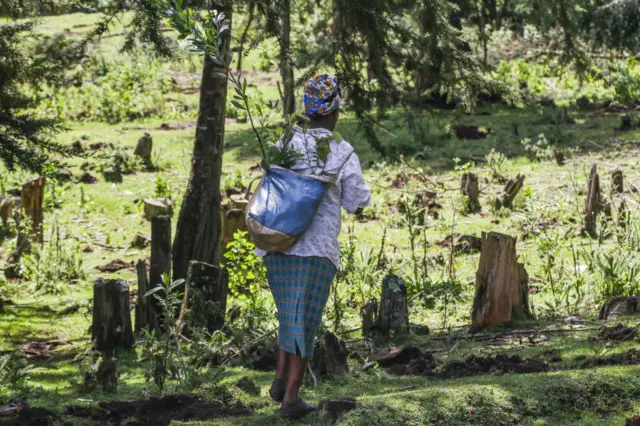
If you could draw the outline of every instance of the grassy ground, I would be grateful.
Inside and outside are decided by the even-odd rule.
[[[453,231],[477,235],[492,230],[520,237],[531,227],[563,235],[560,258],[569,261],[571,245],[586,248],[599,242],[578,237],[588,172],[592,164],[598,164],[605,194],[610,193],[610,170],[623,169],[629,191],[623,195],[633,213],[637,210],[638,196],[632,189],[640,179],[637,163],[640,130],[619,133],[620,114],[569,111],[576,123],[551,124],[560,112],[550,108],[513,109],[502,106],[485,106],[469,116],[447,111],[417,117],[420,132],[408,130],[403,112],[393,112],[379,133],[384,143],[405,154],[409,165],[381,161],[368,145],[353,118],[346,114],[337,129],[357,150],[373,193],[373,206],[366,212],[370,219],[359,221],[345,217],[345,229],[353,223],[359,252],[378,248],[383,226],[388,228],[386,253],[395,268],[406,268],[409,255],[409,235],[397,207],[399,199],[433,187],[410,178],[403,185],[394,185],[399,173],[411,174],[417,169],[437,183],[440,205],[439,218],[428,223],[429,253],[448,255],[437,244]],[[29,361],[38,367],[27,381],[29,402],[61,414],[68,405],[95,406],[98,402],[119,399],[132,400],[146,396],[140,352],[119,355],[120,386],[117,395],[81,392],[82,373],[75,358],[89,347],[92,287],[95,277],[108,275],[94,269],[117,258],[128,262],[149,256],[148,250],[128,247],[137,232],[150,232],[149,223],[142,217],[140,200],[154,195],[158,180],[168,184],[177,212],[188,177],[195,119],[180,119],[153,118],[127,123],[70,122],[70,130],[59,138],[67,144],[80,139],[85,146],[99,141],[115,145],[115,150],[131,154],[138,139],[147,131],[153,137],[156,172],[141,171],[125,176],[123,184],[107,184],[98,170],[91,171],[100,181],[93,185],[68,183],[49,188],[46,199],[58,201],[45,214],[45,242],[50,242],[55,226],[61,231],[63,245],[82,259],[84,278],[54,285],[58,295],[35,290],[35,282],[15,281],[0,285],[11,300],[0,311],[0,352],[38,341],[56,341],[49,357]],[[606,347],[605,342],[589,338],[595,331],[549,334],[549,340],[533,344],[526,339],[513,338],[496,342],[443,341],[415,335],[375,343],[374,350],[393,345],[412,345],[433,353],[440,364],[474,354],[510,353],[534,358],[544,357],[543,351],[554,350],[562,356],[551,372],[522,375],[484,375],[451,380],[391,375],[379,368],[364,373],[354,360],[352,376],[338,381],[321,381],[317,389],[307,383],[304,394],[314,401],[329,396],[354,396],[360,407],[339,420],[338,425],[453,424],[617,425],[636,408],[640,396],[639,367],[631,365],[578,370],[584,357],[607,356],[639,347],[636,341]],[[266,394],[272,375],[235,366],[225,371],[221,384],[254,410],[250,416],[213,419],[199,424],[282,424]],[[227,124],[224,169],[226,187],[247,184],[254,174],[248,170],[260,160],[249,126],[231,121]],[[508,177],[526,173],[525,191],[535,209],[525,211],[522,196],[512,213],[492,214],[489,203],[504,185],[490,180],[491,171],[484,158],[494,148],[508,157],[503,172]],[[550,297],[541,267],[544,261],[535,238],[518,239],[518,253],[540,291],[531,297],[537,312],[544,313]],[[455,169],[454,157],[481,176],[482,212],[463,216],[459,191],[460,171]],[[521,142],[525,138],[537,139],[539,134],[558,139],[557,148],[570,152],[567,164],[560,166],[551,161],[533,161],[526,153]],[[48,18],[38,27],[48,35],[64,31],[79,38],[97,17],[79,14]],[[251,71],[248,77],[265,99],[277,98],[276,71]],[[447,129],[452,122],[492,129],[487,139],[462,140],[451,137]],[[472,284],[478,261],[478,254],[457,255],[458,275],[460,282]],[[441,327],[443,319],[439,311],[422,309],[416,301],[411,308],[412,323]],[[463,325],[469,322],[472,287],[468,285],[448,325]],[[23,173],[0,173],[3,191],[18,187],[28,176]],[[260,386],[260,395],[249,395],[231,385],[246,375]],[[593,298],[597,289],[591,289],[579,313],[592,320],[597,314]],[[107,55],[116,53],[120,35],[101,42],[97,49]],[[128,268],[111,275],[128,280],[136,288],[134,270]],[[356,307],[347,313],[346,329],[359,327]],[[204,398],[219,399],[219,390],[211,384],[200,391]],[[18,395],[3,386],[0,390],[0,403],[7,403]],[[349,347],[365,355],[373,349],[355,340]],[[553,322],[519,324],[520,328],[559,327]],[[72,160],[70,170],[78,177],[85,159]],[[11,252],[10,242],[0,247],[0,262]],[[317,413],[304,420],[308,424],[325,424]],[[256,51],[247,57],[247,69],[259,61]],[[185,126],[176,130],[161,130],[162,123]],[[190,104],[197,105],[197,95],[186,95]],[[87,424],[87,419],[68,419],[76,424]],[[95,165],[101,161],[93,157],[87,161]],[[417,151],[423,153],[418,159],[410,160]],[[518,125],[518,136],[513,135],[513,124]]]

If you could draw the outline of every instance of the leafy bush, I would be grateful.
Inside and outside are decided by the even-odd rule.
[[[625,61],[617,60],[612,62],[610,66],[610,77],[605,79],[606,86],[614,88],[615,100],[623,105],[640,101],[640,70],[638,67],[637,58],[631,57]]]
[[[61,88],[48,87],[42,96],[42,102],[36,111],[43,116],[57,116],[63,119],[74,120],[92,120],[114,123],[154,116],[180,116],[183,112],[172,107],[166,100],[164,95],[174,88],[169,74],[164,72],[162,61],[140,53],[110,62],[103,58],[92,58],[85,66],[85,71],[80,85]]]
[[[20,348],[4,355],[0,355],[0,386],[15,387],[22,386],[34,368],[27,363],[23,350]]]
[[[489,154],[487,154],[485,158],[491,173],[491,179],[495,182],[503,183],[505,179],[506,170],[509,162],[506,156],[502,153],[492,149]]]

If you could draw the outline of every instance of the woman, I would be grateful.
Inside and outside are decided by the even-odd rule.
[[[334,140],[332,132],[338,121],[341,112],[337,78],[323,74],[309,80],[304,89],[305,110],[310,120],[305,129],[298,126],[293,127],[293,136],[285,148],[296,150],[301,156],[291,169],[301,174],[330,175],[335,176],[335,183],[330,186],[316,213],[309,229],[297,239],[294,245],[282,253],[268,254],[258,251],[264,258],[269,283],[278,311],[279,321],[277,370],[275,378],[270,389],[270,395],[276,402],[282,402],[280,413],[282,417],[292,419],[300,417],[316,409],[316,405],[307,403],[298,396],[308,362],[313,353],[314,339],[329,295],[331,284],[339,266],[340,248],[338,238],[341,228],[341,207],[351,214],[367,206],[370,201],[370,192],[364,181],[358,157],[347,142]],[[319,150],[318,144],[325,148]],[[330,151],[326,152],[327,143]]]

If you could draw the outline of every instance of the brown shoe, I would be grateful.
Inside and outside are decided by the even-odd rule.
[[[305,402],[302,398],[298,398],[297,402],[292,404],[284,401],[280,409],[280,414],[282,418],[288,419],[292,420],[300,418],[316,410],[318,405]]]
[[[283,402],[286,389],[286,384],[281,379],[275,378],[273,381],[271,386],[269,390],[269,394],[272,399],[276,402],[281,403]]]

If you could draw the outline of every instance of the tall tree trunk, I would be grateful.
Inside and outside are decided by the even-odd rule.
[[[227,87],[227,73],[225,68],[216,64],[210,59],[205,57],[201,83],[199,112],[192,161],[191,173],[178,220],[173,247],[173,279],[186,279],[189,262],[194,260],[218,265],[220,261],[221,217],[221,198],[220,189],[226,109]],[[224,6],[219,9],[231,20],[232,14],[231,1],[225,1]],[[225,35],[223,50],[225,56],[229,49],[229,30]]]
[[[286,116],[291,115],[295,113],[294,72],[291,54],[291,43],[290,39],[291,25],[291,9],[290,0],[282,0],[282,17],[280,39],[280,68],[283,85],[283,111]]]
[[[249,11],[247,23],[245,27],[239,42],[238,52],[237,71],[238,72],[242,71],[242,67],[244,54],[244,46],[247,40],[248,32],[253,22],[255,15],[255,4],[251,3],[249,6]]]

